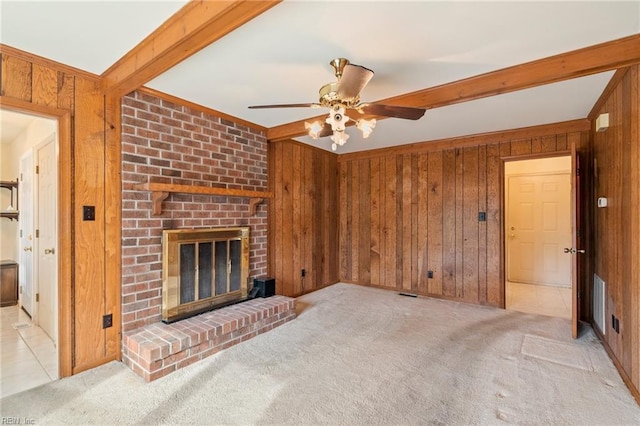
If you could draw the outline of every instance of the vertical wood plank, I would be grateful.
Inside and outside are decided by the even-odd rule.
[[[629,299],[630,309],[629,340],[628,344],[631,355],[631,369],[629,374],[637,392],[640,392],[640,262],[630,262],[631,272],[630,282],[637,284],[630,287],[631,294]],[[630,88],[627,94],[631,99],[629,113],[625,116],[631,118],[630,129],[629,140],[633,142],[629,144],[631,169],[630,182],[640,182],[640,71],[638,65],[629,71]],[[632,214],[629,229],[632,236],[640,236],[640,215]],[[640,192],[637,188],[631,191],[631,205],[630,212],[640,212]],[[630,259],[640,259],[640,239],[631,238]]]
[[[59,331],[59,374],[61,378],[69,376],[73,373],[72,359],[75,350],[73,332],[73,273],[75,265],[73,254],[73,243],[71,238],[60,238],[60,236],[71,235],[74,224],[72,219],[73,203],[73,166],[72,120],[70,111],[59,117],[58,126],[58,139],[59,143],[58,162],[59,185],[58,200],[58,238],[59,242],[58,287],[60,291],[58,295]],[[118,305],[113,306],[119,312]],[[114,314],[114,320],[120,315]],[[116,167],[120,168],[119,161]],[[117,282],[120,283],[120,276]],[[119,238],[116,244],[120,242]]]
[[[443,152],[443,211],[442,215],[443,219],[443,263],[442,267],[443,273],[443,296],[456,297],[456,173],[456,150],[448,150]]]
[[[487,304],[487,220],[486,216],[487,210],[487,166],[486,162],[487,152],[487,145],[478,147],[478,212],[485,212],[485,221],[478,222],[478,302],[481,304]]]
[[[456,149],[455,152],[455,297],[460,298],[464,298],[464,208],[464,167],[462,149]]]
[[[380,249],[380,272],[379,277],[380,281],[379,286],[385,286],[387,282],[387,272],[388,268],[387,261],[388,254],[387,247],[387,220],[388,216],[387,211],[387,205],[386,201],[387,197],[387,176],[386,157],[382,156],[380,160],[379,187],[380,219],[379,217],[380,231],[379,241]]]
[[[121,124],[122,109],[121,98],[107,97],[105,101],[106,128],[105,141],[105,243],[105,311],[112,314],[113,327],[106,329],[106,348],[105,355],[113,359],[119,359],[121,355],[121,309],[122,297],[121,293],[122,271],[121,243],[122,239],[122,198],[121,194],[122,168],[120,137],[122,133]],[[61,152],[59,162],[63,161]]]
[[[402,211],[403,195],[403,155],[397,155],[395,159],[396,163],[396,188],[395,225],[396,232],[395,235],[395,263],[396,267],[395,274],[395,287],[400,290],[403,288],[403,218],[404,216]]]
[[[478,251],[479,243],[478,238],[479,234],[478,217],[478,147],[464,148],[462,157],[464,174],[463,181],[463,219],[462,223],[463,243],[463,298],[468,301],[478,304],[478,274],[479,269],[478,264],[479,260]]]
[[[359,208],[360,212],[359,233],[359,271],[358,269],[359,282],[363,284],[370,284],[371,278],[371,274],[370,270],[371,266],[371,180],[370,163],[368,159],[360,161]]]
[[[396,287],[396,250],[397,246],[396,233],[396,228],[397,180],[396,155],[390,155],[385,157],[386,167],[386,175],[387,181],[385,195],[385,200],[386,204],[385,211],[385,280],[384,286],[388,287]]]
[[[401,182],[402,188],[402,204],[400,209],[402,216],[402,255],[401,259],[402,265],[402,274],[401,285],[404,290],[411,290],[412,278],[412,240],[411,236],[412,228],[412,169],[411,154],[404,154],[402,157],[402,178]]]
[[[293,273],[292,278],[293,294],[297,296],[302,294],[301,259],[302,256],[301,231],[301,149],[300,145],[294,145],[293,149],[291,165],[293,169],[292,174],[292,202],[293,206],[292,213],[292,227],[291,231],[292,237],[292,246],[291,250],[293,265]]]
[[[429,252],[428,236],[429,214],[429,196],[430,198],[429,186],[428,163],[429,153],[420,153],[418,156],[418,185],[419,189],[418,196],[418,249],[417,253],[418,275],[418,283],[417,290],[422,294],[430,293],[427,271],[429,267],[428,258]]]
[[[74,372],[82,371],[104,357],[106,349],[106,336],[102,326],[102,316],[105,311],[105,296],[104,233],[105,213],[104,198],[105,194],[104,179],[105,168],[104,147],[104,103],[99,84],[79,78],[76,81],[75,142],[74,157],[83,160],[75,162],[74,196],[76,206],[94,205],[96,214],[95,221],[82,221],[82,215],[76,212],[74,227],[75,231],[74,248],[76,259],[92,259],[90,266],[83,262],[77,262],[74,271],[75,279],[74,300],[75,310],[75,359]]]
[[[501,193],[500,189],[501,185],[501,174],[502,162],[500,158],[500,144],[487,145],[486,176],[487,220],[486,224],[487,230],[487,251],[486,255],[487,261],[487,303],[493,306],[504,307],[502,303],[504,299],[504,284],[501,279],[502,232]]]
[[[370,160],[371,174],[371,244],[371,253],[370,258],[371,268],[371,284],[377,286],[381,284],[380,275],[381,254],[380,241],[380,217],[381,213],[380,192],[380,158],[374,158]]]
[[[283,218],[283,222],[281,230],[283,233],[283,243],[284,253],[288,253],[281,260],[283,267],[283,272],[282,277],[285,294],[295,297],[295,292],[293,282],[293,260],[291,254],[293,246],[293,236],[291,231],[293,224],[293,152],[293,148],[292,144],[283,144],[283,168],[283,208],[281,214]]]
[[[638,192],[639,181],[634,182],[624,178],[632,176],[632,168],[638,164],[632,164],[633,154],[633,149],[630,147],[631,143],[622,144],[622,166],[620,170],[622,199],[620,227],[622,231],[621,241],[623,256],[628,258],[633,251],[633,239],[637,240],[640,234],[633,235],[629,232],[624,232],[624,228],[630,230],[635,220],[629,213],[633,211],[633,192]],[[638,263],[640,257],[635,257],[636,262],[630,262],[623,260],[620,264],[621,303],[623,307],[620,320],[624,338],[626,333],[627,338],[622,341],[623,348],[621,360],[625,371],[631,372],[638,366],[632,366],[632,343],[629,338],[632,334],[632,309],[640,310],[640,306],[632,307],[631,303],[633,296],[632,286],[627,284],[632,282],[632,267],[629,263]],[[633,110],[638,111],[637,104],[640,100],[637,95],[633,97],[632,83],[630,78],[623,78],[619,85],[621,91],[619,116],[624,117],[630,117]],[[632,141],[632,132],[637,136],[640,124],[633,126],[628,123],[629,119],[621,118],[621,141]],[[638,328],[640,324],[636,323],[634,327]],[[636,139],[636,145],[640,140]],[[635,282],[640,285],[639,281]]]
[[[32,64],[32,102],[36,104],[54,107],[58,106],[57,92],[58,74],[56,70],[37,64]]]
[[[541,137],[533,137],[531,140],[531,153],[534,154],[541,153],[542,151],[542,144]]]
[[[337,282],[339,278],[337,273],[338,261],[335,248],[338,244],[339,238],[338,225],[335,213],[338,209],[337,202],[338,198],[336,190],[338,183],[338,169],[336,156],[329,153],[324,154],[324,172],[323,176],[325,176],[323,193],[325,201],[324,216],[325,220],[323,224],[324,228],[325,236],[323,251],[323,256],[325,263],[323,286]]]
[[[32,65],[30,62],[4,54],[2,56],[1,85],[0,95],[31,102],[32,94]]]
[[[433,278],[429,280],[429,294],[443,295],[443,273],[442,269],[443,257],[443,182],[443,157],[442,152],[432,152],[428,154],[428,181],[427,186],[423,189],[429,193],[428,199],[427,218],[428,237],[427,241],[428,247],[428,269],[433,271]]]
[[[275,263],[276,293],[283,295],[287,295],[283,278],[283,259],[285,251],[284,246],[284,237],[283,233],[284,225],[284,221],[282,213],[284,203],[283,199],[284,193],[283,151],[285,142],[274,143],[272,151],[275,153],[275,168],[274,172],[275,176],[274,198],[273,202],[275,206],[275,212],[273,216],[276,225],[272,236],[274,241]]]
[[[349,162],[350,167],[349,182],[351,185],[349,201],[351,222],[348,226],[351,234],[351,241],[349,249],[349,256],[351,260],[349,267],[350,271],[350,280],[354,282],[359,282],[359,263],[360,231],[360,163],[357,159]]]
[[[306,292],[316,287],[313,259],[314,254],[313,249],[313,245],[315,230],[312,213],[315,209],[315,189],[313,185],[312,164],[313,158],[311,149],[305,149],[302,154],[303,156],[303,168],[302,166],[303,182],[302,219],[303,227],[302,233],[303,239],[304,254],[303,267],[306,271],[306,275],[303,279],[303,291]]]
[[[348,201],[351,197],[350,189],[351,187],[349,170],[351,162],[342,162],[339,167],[340,205],[340,216],[339,223],[341,239],[340,250],[340,276],[343,281],[351,281],[351,271],[347,266],[351,248],[351,242],[349,222],[350,209],[349,208],[350,204]]]
[[[58,72],[57,93],[58,108],[68,110],[74,110],[74,86],[75,78],[73,75],[69,75],[62,72]]]
[[[321,228],[323,217],[323,202],[322,191],[324,179],[323,175],[322,154],[315,150],[312,154],[313,159],[311,165],[313,172],[314,202],[313,215],[313,224],[314,228],[313,237],[313,255],[314,287],[322,286],[323,280],[323,239],[324,233]]]
[[[418,165],[419,159],[419,154],[413,153],[411,156],[411,185],[412,189],[411,208],[412,213],[411,216],[411,240],[412,262],[412,266],[411,289],[417,292],[419,280],[418,253],[419,249],[418,244],[419,204],[419,169]]]

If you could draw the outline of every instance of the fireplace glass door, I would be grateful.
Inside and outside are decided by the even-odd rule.
[[[169,322],[245,298],[247,294],[247,285],[249,246],[248,228],[226,228],[209,230],[179,230],[163,231],[163,321]]]

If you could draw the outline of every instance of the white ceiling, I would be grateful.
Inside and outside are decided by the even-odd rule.
[[[34,122],[38,117],[31,115],[14,112],[0,109],[0,143],[4,144],[8,144],[12,142]]]
[[[619,2],[607,1],[534,2],[384,1],[284,1],[147,84],[147,86],[267,127],[318,115],[319,109],[248,110],[249,105],[280,103],[316,102],[320,86],[335,79],[328,61],[339,56],[374,70],[376,74],[362,93],[362,101],[374,101],[634,34],[640,33],[640,0]],[[180,1],[152,1],[16,2],[1,0],[1,42],[99,75],[185,3]],[[561,121],[586,117],[613,73],[609,72],[573,80],[431,110],[418,122],[390,118],[379,122],[372,136],[365,141],[351,128],[353,135],[339,153]],[[303,136],[301,141],[330,150],[330,140],[326,138],[315,141]]]

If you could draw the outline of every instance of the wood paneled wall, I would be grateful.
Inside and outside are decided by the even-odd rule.
[[[597,197],[608,197],[607,208],[593,208],[594,212],[594,247],[593,254],[594,272],[606,282],[606,294],[605,311],[606,329],[603,337],[615,361],[625,374],[628,384],[633,388],[636,399],[640,401],[640,213],[640,84],[640,70],[638,65],[630,68],[595,114],[609,113],[609,127],[605,132],[593,132],[593,159],[596,170],[593,177],[594,191],[590,206],[595,206]],[[619,334],[612,327],[612,314],[620,320]]]
[[[579,123],[586,131],[574,131],[576,123],[561,124],[510,132],[401,147],[401,152],[391,149],[343,155],[339,159],[340,235],[340,277],[343,281],[492,306],[504,306],[504,289],[502,256],[503,244],[502,196],[503,159],[568,152],[572,142],[582,151],[588,150],[588,134],[585,125]],[[479,212],[486,212],[486,221],[479,221]],[[430,270],[434,278],[428,278]]]
[[[291,296],[296,296],[338,282],[338,213],[337,155],[292,141],[269,143],[269,186],[275,197],[269,201],[268,266],[269,275],[276,279],[276,293]],[[302,277],[302,269],[306,270],[306,276]]]
[[[111,154],[105,149],[105,101],[97,76],[5,46],[0,46],[2,107],[59,119],[59,206],[58,210],[59,228],[59,282],[60,358],[61,376],[67,376],[120,357],[119,282],[109,278],[109,270],[119,270],[119,264],[111,264],[114,257],[106,254],[106,235],[118,235],[119,217],[105,218],[106,205],[113,211],[113,206],[119,206],[119,198],[106,195],[119,193],[120,181],[106,181],[105,176],[111,168],[105,158]],[[96,221],[82,221],[82,209],[84,205],[95,206]],[[110,313],[114,314],[114,327],[102,329],[102,315]],[[117,252],[120,241],[115,241]]]

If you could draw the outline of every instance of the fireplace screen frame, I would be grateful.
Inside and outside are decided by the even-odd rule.
[[[225,228],[175,229],[163,230],[162,311],[162,322],[169,323],[246,299],[248,294],[249,256],[249,227],[229,227]],[[194,289],[194,300],[181,304],[181,293],[182,279],[188,271],[181,271],[181,247],[186,245],[194,245],[194,251],[193,274],[192,278]],[[199,244],[212,244],[211,254],[210,271],[211,296],[199,299],[198,294],[200,271],[199,272],[198,250]],[[217,267],[216,248],[222,242],[226,242],[226,260],[223,267]],[[232,241],[240,241],[240,265],[230,260],[230,247]],[[222,281],[215,279],[222,272],[226,278],[226,292],[216,295],[216,289]],[[239,267],[239,283],[231,282],[232,276],[238,277],[236,267]]]

